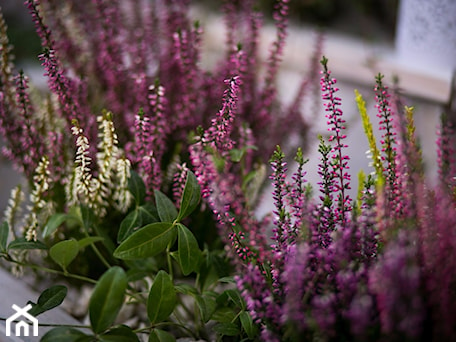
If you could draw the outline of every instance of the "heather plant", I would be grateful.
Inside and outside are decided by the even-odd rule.
[[[344,152],[345,127],[335,80],[328,69],[327,58],[322,58],[321,90],[330,136],[326,139],[320,136],[319,196],[309,196],[305,186],[302,151],[298,151],[296,172],[289,183],[284,155],[278,146],[271,160],[275,207],[271,242],[256,253],[257,241],[244,240],[245,249],[251,250],[251,259],[240,263],[236,280],[254,321],[259,327],[262,340],[272,341],[297,340],[350,341],[455,340],[454,323],[449,313],[455,310],[454,299],[454,285],[456,273],[448,268],[455,256],[455,216],[453,158],[454,135],[450,124],[444,121],[438,142],[439,150],[440,182],[434,189],[427,184],[413,120],[413,107],[398,107],[402,102],[394,90],[391,94],[380,73],[376,78],[375,94],[379,129],[382,133],[378,149],[365,103],[360,93],[356,91],[356,99],[369,143],[373,172],[367,176],[360,172],[360,188],[355,202],[345,192],[350,188],[349,159]],[[240,260],[247,259],[240,252]]]
[[[351,180],[345,122],[337,85],[325,56],[321,60],[321,94],[329,135],[319,137],[319,184],[307,183],[305,150],[297,148],[294,172],[289,176],[290,153],[294,134],[304,139],[308,128],[299,110],[301,98],[309,94],[318,69],[315,60],[288,109],[280,105],[276,83],[287,32],[288,0],[277,1],[273,18],[277,33],[266,62],[264,79],[259,76],[258,37],[263,18],[254,9],[254,1],[223,2],[227,30],[225,55],[213,71],[204,70],[201,64],[202,25],[188,19],[189,1],[81,1],[26,0],[44,49],[40,57],[50,91],[42,93],[32,88],[25,73],[15,70],[5,22],[1,19],[0,128],[6,142],[4,153],[27,178],[27,202],[23,185],[14,188],[0,231],[0,255],[15,274],[32,274],[42,295],[32,301],[31,313],[36,316],[63,303],[70,285],[77,288],[89,284],[92,292],[85,311],[87,325],[54,327],[42,337],[42,341],[172,341],[185,337],[194,340],[335,341],[454,340],[456,232],[454,130],[444,115],[438,137],[439,185],[428,186],[413,121],[413,107],[404,106],[396,88],[390,90],[379,73],[374,90],[381,141],[377,143],[372,122],[362,96],[356,91],[356,100],[369,144],[373,173],[359,173],[359,189],[355,200],[350,197]],[[256,213],[257,203],[268,177],[273,187],[274,212],[260,218]],[[317,41],[315,57],[320,54],[321,41]]]

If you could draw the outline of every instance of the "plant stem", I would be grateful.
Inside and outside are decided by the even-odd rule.
[[[62,276],[66,277],[80,280],[94,284],[98,283],[97,282],[96,280],[83,276],[66,272],[60,271],[45,267],[37,265],[24,263],[22,262],[17,261],[9,257],[8,261],[9,261],[23,267],[29,267],[33,269],[42,271],[54,274],[62,275]]]
[[[171,244],[168,244],[167,249],[166,247],[166,252],[168,267],[168,272],[171,278],[171,281],[173,281],[173,271],[172,260],[170,252]]]

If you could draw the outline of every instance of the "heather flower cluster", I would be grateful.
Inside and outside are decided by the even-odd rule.
[[[80,340],[174,341],[178,339],[252,341],[456,341],[456,271],[456,188],[455,129],[444,114],[437,143],[439,184],[428,184],[413,120],[414,107],[405,106],[395,87],[389,88],[380,73],[375,80],[375,108],[368,108],[359,91],[355,94],[372,161],[372,172],[358,174],[359,186],[356,198],[349,197],[352,179],[347,152],[347,134],[337,84],[326,57],[320,58],[323,40],[318,36],[310,69],[288,108],[278,98],[277,79],[288,30],[289,0],[277,0],[271,17],[277,31],[264,67],[258,57],[259,34],[264,20],[252,0],[223,2],[222,8],[227,29],[225,54],[211,71],[201,64],[203,25],[189,18],[190,0],[129,1],[25,0],[44,50],[39,56],[48,84],[48,93],[35,91],[24,72],[16,71],[5,22],[0,15],[0,131],[6,143],[2,152],[26,177],[28,185],[14,187],[0,229],[0,258],[14,270],[39,272],[36,287],[47,273],[52,287],[43,291],[31,310],[37,315],[62,303],[68,288],[59,284],[62,279],[76,288],[89,285],[92,292],[83,317],[90,325],[54,328],[45,334],[43,341],[61,340],[63,336]],[[318,183],[308,183],[305,150],[297,148],[293,165],[290,156],[296,135],[303,144],[309,127],[300,110],[301,99],[319,89],[318,99],[324,110],[328,133],[319,137]],[[272,184],[273,211],[260,218],[257,205],[268,182]],[[378,143],[373,131],[382,132]]]
[[[435,262],[446,257],[453,260],[456,252],[454,241],[455,210],[453,176],[441,178],[441,185],[432,190],[424,178],[420,151],[416,140],[412,107],[393,108],[388,100],[390,95],[379,74],[375,88],[380,131],[384,131],[381,141],[383,156],[377,149],[372,126],[362,96],[357,92],[357,99],[372,154],[376,156],[373,166],[375,171],[367,177],[360,172],[360,188],[356,202],[346,196],[344,190],[350,188],[350,176],[348,172],[348,159],[343,152],[345,147],[344,121],[340,107],[340,98],[334,95],[338,90],[327,66],[327,59],[323,58],[321,87],[330,137],[326,140],[320,136],[320,196],[316,199],[301,196],[299,201],[284,199],[298,193],[303,194],[302,154],[299,160],[298,173],[293,176],[294,184],[286,183],[286,165],[282,152],[278,148],[271,162],[275,204],[276,208],[268,259],[251,261],[237,279],[252,316],[261,327],[262,339],[268,341],[291,341],[320,339],[326,341],[348,340],[353,341],[401,340],[420,341],[424,339],[441,340],[455,340],[454,325],[448,313],[456,309],[453,300],[454,292],[448,282],[456,280],[456,273]],[[448,176],[452,155],[445,146],[444,152],[439,152],[440,163]],[[455,141],[447,124],[441,132],[448,132],[439,138],[438,146],[442,149],[441,140]],[[297,227],[292,224],[290,212],[306,213],[300,219]],[[404,130],[397,129],[394,122],[404,122]],[[436,244],[446,245],[444,249],[438,248]],[[444,202],[448,210],[441,210]],[[439,281],[445,285],[437,287]]]

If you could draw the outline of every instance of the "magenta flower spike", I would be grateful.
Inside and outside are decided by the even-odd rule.
[[[335,221],[345,226],[349,220],[348,215],[352,208],[350,196],[345,192],[350,188],[350,183],[351,177],[348,171],[349,167],[348,164],[349,156],[344,153],[344,149],[348,147],[343,141],[347,137],[344,133],[345,128],[345,121],[342,117],[343,113],[340,108],[341,102],[341,98],[335,95],[340,90],[335,86],[337,80],[331,77],[331,72],[327,66],[327,60],[324,56],[321,61],[323,68],[321,80],[320,82],[323,102],[325,107],[328,129],[330,133],[329,142],[334,144],[331,150],[332,181],[332,190],[338,197],[338,204],[334,211]]]

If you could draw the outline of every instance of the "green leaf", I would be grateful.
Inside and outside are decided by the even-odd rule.
[[[236,314],[234,313],[232,308],[226,307],[221,307],[215,311],[212,317],[213,320],[218,322],[225,323],[231,322],[235,320],[236,316]]]
[[[242,311],[239,316],[242,328],[243,328],[247,335],[250,339],[254,339],[258,334],[257,327],[253,322],[253,320],[249,313],[245,311]]]
[[[142,223],[140,222],[138,209],[131,211],[122,221],[118,232],[117,241],[119,243],[123,241],[137,229],[141,227]]]
[[[164,194],[160,191],[158,190],[154,190],[155,198],[158,214],[162,222],[173,222],[176,218],[178,214],[178,213],[172,201]]]
[[[75,259],[79,252],[79,242],[73,239],[69,240],[65,240],[57,243],[50,248],[49,253],[50,257],[60,266],[61,266],[63,270],[66,270],[69,264]]]
[[[232,149],[229,151],[230,157],[232,162],[236,162],[234,163],[240,162],[246,151],[246,149],[244,148],[242,149]]]
[[[172,223],[166,222],[159,222],[150,224],[135,232],[122,242],[114,252],[114,257],[127,260],[141,259],[154,256],[165,250],[167,246],[173,239],[175,231]]]
[[[203,295],[202,296],[198,295],[195,298],[202,319],[204,323],[207,323],[212,317],[216,309],[217,305],[215,299],[211,297]]]
[[[101,333],[109,328],[116,318],[123,304],[127,283],[127,277],[123,269],[115,265],[103,274],[97,283],[91,296],[89,304],[89,314],[92,330],[96,333]]]
[[[85,205],[80,205],[80,211],[83,225],[87,230],[91,228],[93,228],[94,222],[96,221],[96,217],[94,211],[89,207]]]
[[[144,182],[140,176],[133,170],[131,170],[130,173],[130,177],[128,181],[128,188],[135,200],[137,206],[138,205],[143,204],[146,193],[145,185]]]
[[[182,283],[183,284],[179,284],[175,285],[175,290],[180,293],[187,295],[191,295],[194,296],[198,294],[198,290],[193,286],[188,284]]]
[[[201,190],[195,175],[189,169],[187,172],[187,177],[185,185],[180,204],[180,208],[179,213],[177,219],[179,222],[193,212],[197,206],[200,200],[201,194]]]
[[[35,303],[29,311],[29,313],[35,317],[44,312],[52,309],[60,305],[63,301],[66,296],[67,292],[67,288],[62,285],[55,285],[43,291],[39,297],[36,305]]]
[[[8,245],[8,249],[18,249],[22,250],[35,249],[40,249],[44,250],[49,248],[42,242],[40,241],[27,241],[25,237],[20,237],[22,238],[18,238],[13,241]]]
[[[149,337],[148,342],[175,342],[176,340],[174,337],[174,336],[167,332],[159,329],[153,329],[150,334]]]
[[[176,305],[177,299],[175,290],[170,276],[164,271],[160,270],[155,278],[150,290],[147,302],[147,312],[149,319],[152,324],[160,322],[166,319],[173,312]]]
[[[239,334],[240,334],[240,332],[239,328],[236,324],[229,322],[225,322],[227,323],[219,323],[214,326],[213,329],[215,332],[223,336],[235,336]]]
[[[95,243],[96,242],[103,241],[104,239],[103,237],[95,236],[88,236],[78,241],[78,246],[80,251],[81,250],[90,245]]]
[[[0,229],[0,252],[2,253],[6,253],[7,251],[7,245],[9,233],[9,227],[7,222],[5,221],[1,224]]]
[[[63,213],[56,213],[50,217],[45,226],[42,233],[42,237],[45,238],[53,234],[58,228],[58,227],[66,221],[68,217],[68,215]]]
[[[198,270],[200,262],[201,254],[197,241],[193,234],[188,228],[183,225],[179,223],[177,226],[178,230],[178,257],[181,268],[184,275],[187,275],[194,271]]]
[[[124,342],[126,341],[139,342],[139,338],[138,337],[131,328],[125,325],[121,325],[121,326],[116,327],[103,334],[99,336],[99,341],[108,342]]]
[[[49,331],[41,338],[40,342],[75,342],[88,335],[85,334],[79,330],[73,328],[65,327],[58,327]]]
[[[242,309],[245,309],[245,304],[244,300],[237,289],[229,289],[224,292],[227,294],[227,295],[233,302],[236,306]]]
[[[134,210],[129,213],[121,223],[117,239],[119,243],[125,240],[129,236],[136,230],[145,225],[156,222],[160,221],[156,208],[152,205],[147,203],[138,207]]]

